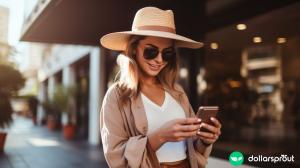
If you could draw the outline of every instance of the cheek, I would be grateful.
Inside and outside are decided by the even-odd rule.
[[[143,69],[145,69],[145,65],[146,67],[147,65],[146,61],[140,53],[137,53],[136,57],[136,61],[140,68],[141,67]]]
[[[143,59],[141,54],[138,52],[137,51],[136,60],[137,64],[141,65],[144,61],[144,59]]]
[[[161,70],[165,68],[166,67],[168,63],[166,63],[162,66]]]

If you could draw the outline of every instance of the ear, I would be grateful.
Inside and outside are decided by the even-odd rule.
[[[138,50],[137,47],[133,47],[132,50],[132,56],[135,60],[137,58],[137,54]]]
[[[137,50],[137,48],[133,48],[132,53],[133,56],[136,56]]]

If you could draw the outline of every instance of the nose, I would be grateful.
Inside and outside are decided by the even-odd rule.
[[[158,56],[154,59],[156,63],[163,63],[163,60],[161,52],[159,52]]]

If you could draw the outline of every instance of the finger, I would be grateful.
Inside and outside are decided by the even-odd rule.
[[[214,139],[208,139],[204,137],[200,136],[199,138],[203,141],[208,144],[212,144],[215,143],[216,140]]]
[[[196,136],[198,131],[196,130],[197,131],[183,132],[178,133],[178,136],[182,138],[189,138],[195,136]]]
[[[170,142],[176,142],[185,140],[185,138],[183,137],[177,137],[172,139],[171,138]]]
[[[218,134],[219,136],[220,132],[219,128],[213,126],[206,123],[201,123],[200,125],[201,129],[202,127],[205,128],[214,134]]]
[[[216,138],[208,138],[200,135],[196,136],[202,140],[207,141],[213,141],[213,142],[217,141],[218,137]]]
[[[197,125],[180,125],[179,127],[179,131],[187,132],[196,131],[200,129],[200,127],[201,129],[200,124],[195,124]]]
[[[221,124],[216,118],[212,117],[209,119],[213,122],[216,127],[221,128]]]
[[[214,139],[215,138],[215,134],[207,132],[199,131],[198,130],[197,135],[202,136],[209,139]]]
[[[192,117],[190,118],[178,119],[178,122],[176,122],[182,125],[186,125],[200,123],[201,121],[202,120],[196,117]]]

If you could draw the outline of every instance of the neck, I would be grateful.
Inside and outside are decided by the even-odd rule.
[[[159,84],[159,83],[156,77],[146,76],[140,76],[140,82],[144,85],[149,85],[147,86],[155,85]]]
[[[159,82],[157,78],[158,77],[152,76],[150,76],[142,72],[140,72],[139,77],[140,79],[139,80],[141,84],[145,86],[145,85],[148,86],[154,86],[159,84]]]

